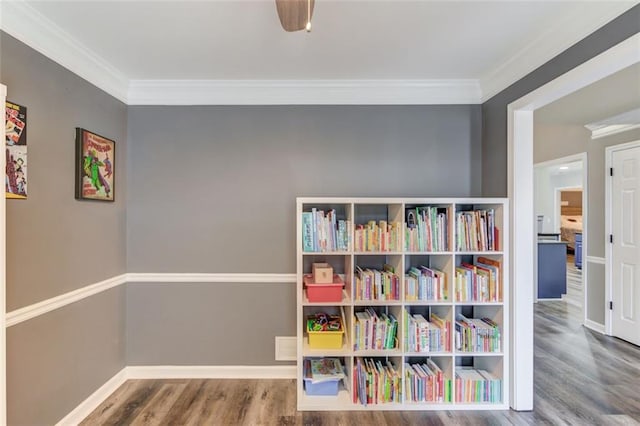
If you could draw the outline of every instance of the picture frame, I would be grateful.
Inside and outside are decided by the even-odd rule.
[[[115,198],[115,141],[82,128],[76,128],[76,147],[75,198],[79,200],[89,200],[113,202]]]

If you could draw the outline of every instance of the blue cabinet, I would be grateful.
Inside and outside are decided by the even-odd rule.
[[[575,245],[574,243],[575,251],[575,259],[574,263],[576,268],[581,269],[582,267],[582,233],[576,233],[575,236]]]
[[[566,267],[567,258],[566,254],[567,250],[566,242],[538,241],[538,299],[560,299],[566,292]]]

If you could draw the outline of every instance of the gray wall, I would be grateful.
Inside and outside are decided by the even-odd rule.
[[[588,204],[587,209],[588,219],[587,230],[585,237],[587,244],[587,256],[604,257],[607,240],[605,234],[605,186],[606,182],[605,171],[605,148],[611,146],[636,140],[640,140],[640,130],[637,129],[598,139],[592,140],[591,134],[584,126],[576,125],[545,124],[536,122],[534,126],[534,163],[542,162],[584,152],[587,152],[588,182]],[[604,326],[605,316],[605,294],[604,269],[603,265],[589,264],[587,268],[588,289],[587,318]],[[589,263],[584,259],[583,264]]]
[[[8,87],[8,100],[28,107],[28,200],[7,200],[6,236],[7,240],[7,311],[11,311],[123,273],[126,267],[125,209],[126,201],[126,106],[67,70],[4,33],[0,33],[0,81]],[[124,292],[119,292],[97,296],[12,327],[8,328],[8,424],[51,424],[56,422],[124,366]],[[74,199],[75,127],[85,127],[116,141],[116,199],[115,203],[79,202]]]
[[[295,196],[465,196],[480,195],[480,106],[279,106],[235,107],[129,107],[129,141],[128,272],[295,273]],[[128,290],[127,359],[130,363],[182,364],[192,362],[207,364],[274,364],[273,343],[275,335],[295,335],[295,285],[238,284],[228,285],[212,283],[207,285],[176,285],[174,290],[162,285],[131,285]],[[225,321],[227,336],[249,336],[255,333],[255,319],[250,312],[269,310],[274,321],[264,321],[260,351],[248,339],[240,341],[231,353],[217,342],[229,340],[214,338],[224,331],[211,329],[214,313],[231,313],[234,308],[242,311],[235,321]],[[178,336],[186,352],[165,344]],[[193,315],[194,306],[202,309],[204,317]],[[264,309],[250,309],[256,299]],[[175,316],[180,322],[168,321],[167,315]]]
[[[507,105],[512,102],[621,42],[640,31],[640,4],[628,11],[527,75],[484,103],[482,105],[482,195],[487,196],[507,196]]]
[[[275,336],[296,336],[295,321],[296,299],[294,283],[267,283],[263,284],[239,283],[128,283],[127,288],[127,365],[275,365]]]

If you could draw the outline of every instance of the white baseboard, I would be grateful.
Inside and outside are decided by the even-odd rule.
[[[602,334],[605,334],[605,326],[596,322],[587,319],[584,323],[584,326],[594,331],[598,332]]]
[[[77,425],[81,422],[103,402],[128,379],[127,374],[126,367],[116,374],[103,385],[82,402],[72,411],[56,424],[56,426],[68,426]]]
[[[296,365],[276,366],[271,365],[269,366],[127,366],[127,377],[131,379],[173,379],[177,378],[194,379],[292,379],[296,378]]]

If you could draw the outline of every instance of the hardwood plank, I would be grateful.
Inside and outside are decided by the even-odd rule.
[[[187,381],[184,380],[180,383],[169,383],[162,380],[162,385],[154,397],[149,400],[131,424],[138,426],[160,425],[165,424],[165,419],[175,402],[179,397],[187,386]]]
[[[116,425],[131,424],[136,417],[144,408],[148,401],[152,399],[154,395],[158,392],[162,385],[161,380],[140,380],[137,384],[127,400],[120,404],[117,408],[105,421],[100,423],[103,425]]]

